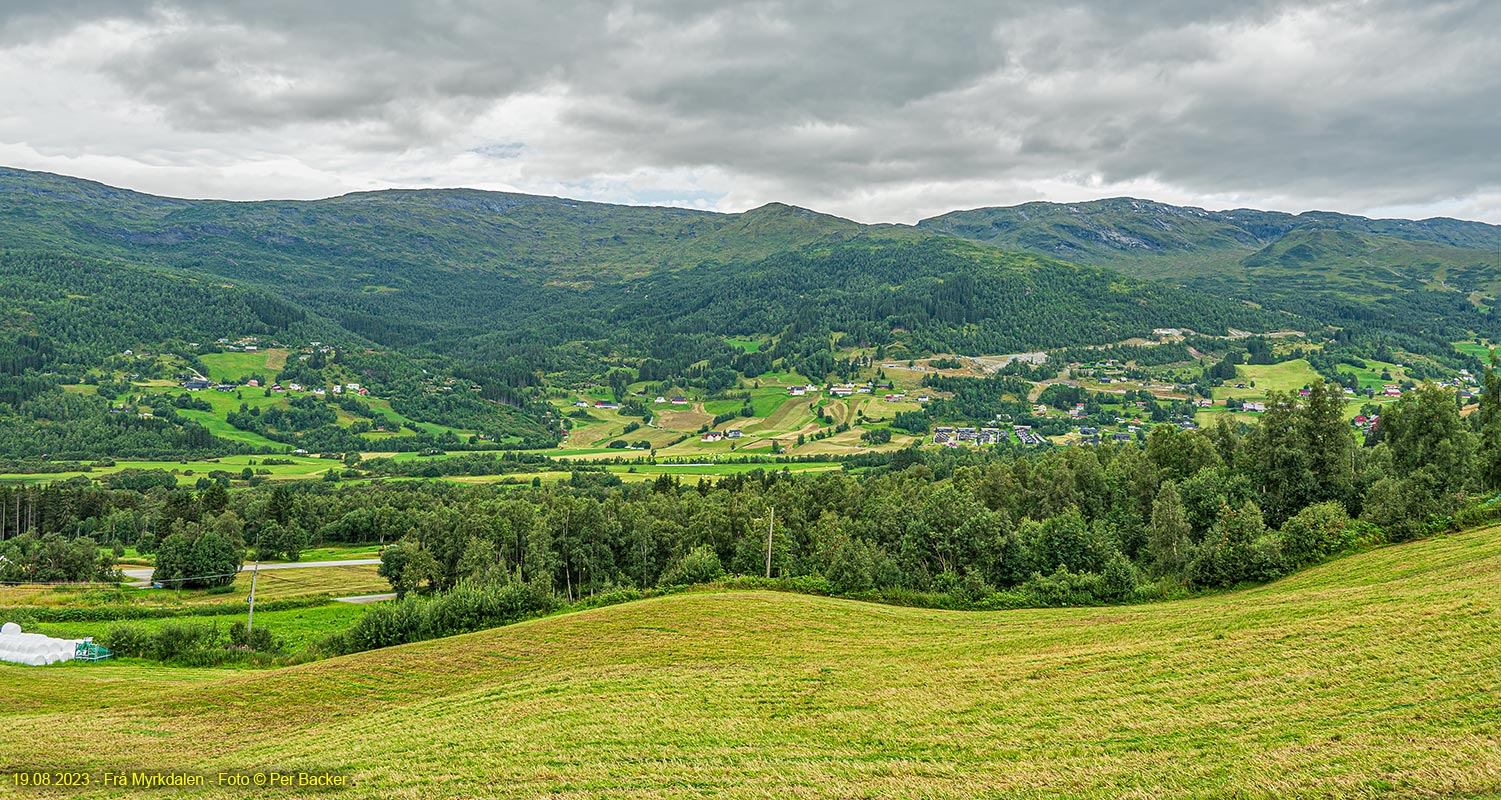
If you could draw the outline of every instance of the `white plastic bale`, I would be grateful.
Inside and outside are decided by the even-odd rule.
[[[0,627],[0,661],[39,666],[74,659],[78,640],[53,638],[42,634],[24,633],[16,623],[10,622]]]

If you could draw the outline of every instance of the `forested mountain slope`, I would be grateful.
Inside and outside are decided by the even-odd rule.
[[[52,386],[109,383],[141,369],[116,361],[125,350],[201,355],[218,349],[214,342],[255,335],[303,349],[315,341],[333,345],[340,363],[330,373],[290,367],[261,377],[322,386],[341,379],[368,387],[416,423],[435,423],[508,446],[544,446],[562,435],[543,397],[547,387],[586,385],[613,369],[629,369],[635,378],[719,391],[774,370],[822,381],[861,348],[911,357],[936,352],[996,353],[1118,341],[1167,325],[1218,334],[1316,324],[1241,302],[1032,255],[1011,253],[908,227],[868,226],[776,203],[740,214],[610,205],[473,190],[384,191],[312,201],[230,202],[162,198],[55,175],[0,168],[0,311],[0,393],[8,398],[14,441],[0,442],[0,451],[22,455],[150,452],[141,440],[120,448],[92,450],[78,437],[124,441],[105,432],[125,426],[170,428],[197,453],[227,446],[153,404],[154,421],[124,400],[116,410],[98,396],[63,398]],[[281,444],[334,452],[371,444],[335,432],[281,431]],[[214,410],[212,422],[244,447],[268,446],[261,425]],[[183,365],[133,381],[182,379]],[[746,352],[728,340],[752,339],[766,346]],[[420,438],[401,442],[412,450],[430,445]]]
[[[311,201],[237,202],[162,198],[57,175],[0,168],[0,241],[195,269],[243,280],[273,280],[287,283],[333,281],[367,291],[405,290],[421,286],[415,271],[480,270],[492,276],[544,282],[628,277],[715,261],[746,261],[811,244],[839,242],[862,236],[909,237],[923,234],[893,226],[872,227],[775,203],[740,214],[721,214],[675,208],[610,205],[550,197],[462,189],[377,191]]]
[[[1424,343],[1431,351],[1470,332],[1497,333],[1496,296],[1501,287],[1501,226],[1443,218],[1423,220],[1377,219],[1323,212],[1292,214],[1244,209],[1216,212],[1129,198],[1115,198],[1074,204],[1032,203],[1017,206],[956,211],[920,222],[919,227],[1007,249],[1038,253],[1074,262],[1108,267],[1134,276],[1173,282],[1225,297],[1237,297],[1351,330],[1355,335],[1399,336],[1407,347]]]
[[[717,355],[708,340],[684,347],[682,336],[767,335],[795,339],[810,331],[877,345],[917,332],[909,347],[999,350],[1111,341],[1170,324],[1221,333],[1229,326],[1263,329],[1285,321],[1233,300],[1208,298],[1034,257],[1017,256],[900,226],[868,226],[775,203],[740,215],[622,206],[470,190],[364,192],[326,200],[240,203],[159,198],[49,174],[0,169],[0,238],[9,248],[89,256],[274,295],[318,322],[333,323],[364,339],[392,347],[419,347],[443,355],[467,353],[510,362],[498,376],[515,385],[571,356],[551,349],[572,342],[601,342],[600,353],[643,356],[663,337],[687,364]],[[483,352],[487,339],[503,343],[506,353]]]
[[[1466,250],[1494,253],[1501,244],[1501,226],[1446,218],[1421,220],[1377,219],[1327,212],[1288,213],[1245,209],[1211,211],[1132,198],[1114,198],[1070,204],[1035,202],[1014,206],[954,211],[921,221],[917,226],[1008,249],[1043,253],[1077,263],[1115,266],[1145,275],[1177,275],[1184,264],[1219,264],[1240,259],[1295,231],[1323,230],[1384,236]]]
[[[1214,213],[1129,200],[960,212],[914,227],[865,225],[776,203],[740,214],[612,205],[466,189],[368,192],[315,201],[236,202],[163,198],[55,175],[0,168],[0,370],[1,387],[15,403],[41,397],[48,372],[56,384],[84,382],[103,359],[143,347],[156,352],[251,335],[307,346],[310,341],[332,343],[342,354],[336,373],[394,400],[410,419],[487,436],[497,443],[546,443],[563,434],[541,399],[546,387],[587,385],[620,368],[634,378],[719,392],[772,371],[818,380],[848,372],[854,354],[912,358],[935,353],[993,354],[1119,342],[1166,326],[1208,334],[1295,329],[1367,349],[1392,348],[1452,361],[1451,342],[1477,334],[1501,337],[1492,297],[1501,277],[1472,246],[1495,228],[1447,220],[1412,222],[1241,211]],[[473,391],[435,396],[437,378]],[[328,384],[332,377],[287,373],[284,379]],[[37,420],[82,418],[37,408]],[[317,440],[327,450],[357,441]]]

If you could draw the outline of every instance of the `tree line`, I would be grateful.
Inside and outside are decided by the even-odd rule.
[[[1140,600],[1270,579],[1352,548],[1422,536],[1490,513],[1474,500],[1501,487],[1501,385],[1491,372],[1480,412],[1464,417],[1452,392],[1429,386],[1386,406],[1374,435],[1357,447],[1338,388],[1320,382],[1307,397],[1273,393],[1260,424],[1242,429],[1223,423],[1202,431],[1159,425],[1141,443],[1022,451],[904,450],[847,464],[845,471],[799,476],[775,469],[690,482],[666,474],[646,483],[621,483],[616,474],[580,472],[559,485],[471,486],[438,481],[347,484],[319,480],[227,490],[217,483],[197,491],[159,485],[140,491],[71,483],[0,493],[12,513],[18,493],[46,506],[31,531],[187,555],[193,572],[215,552],[261,545],[262,554],[293,557],[311,543],[385,544],[382,572],[402,594],[442,592],[469,581],[528,584],[570,601],[617,590],[658,587],[691,571],[763,576],[769,552],[773,579],[815,581],[826,590],[856,596],[961,598],[965,604],[1074,603]]]

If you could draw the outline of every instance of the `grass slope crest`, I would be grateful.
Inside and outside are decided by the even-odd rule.
[[[1391,547],[1346,558],[1257,589],[1150,606],[965,613],[873,606],[851,601],[759,592],[675,595],[272,671],[241,675],[129,665],[38,670],[7,690],[13,705],[0,741],[0,761],[41,769],[76,769],[84,752],[92,769],[255,770],[274,766],[347,773],[364,796],[461,796],[481,787],[498,796],[807,797],[959,797],[1492,796],[1501,789],[1495,693],[1501,536],[1492,528]],[[110,796],[96,785],[74,796]]]

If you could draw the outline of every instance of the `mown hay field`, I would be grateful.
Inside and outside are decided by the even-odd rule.
[[[1382,549],[1331,563],[1257,589],[1156,605],[979,613],[933,611],[767,592],[686,594],[552,617],[500,629],[265,672],[189,671],[130,665],[0,669],[7,701],[0,709],[0,771],[28,768],[337,770],[357,783],[348,796],[433,797],[1352,797],[1495,796],[1501,788],[1501,531],[1493,528]],[[183,793],[232,797],[236,792],[212,787]]]

